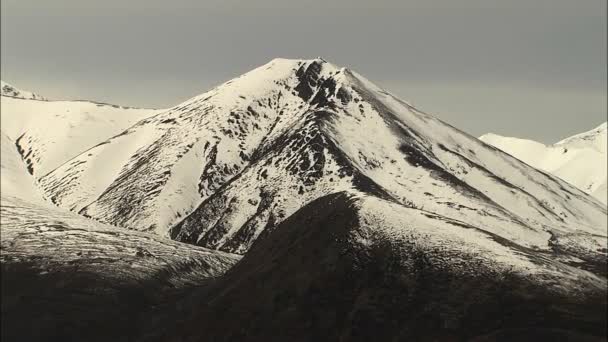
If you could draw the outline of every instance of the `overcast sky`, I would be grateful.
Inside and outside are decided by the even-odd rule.
[[[145,107],[166,107],[171,106],[277,57],[312,58],[319,56],[337,65],[352,68],[374,82],[419,107],[476,136],[489,132],[534,139],[548,143],[594,127],[606,120],[606,0],[427,0],[375,1],[199,0],[97,0],[1,0],[1,76],[4,81],[51,98],[87,99]]]

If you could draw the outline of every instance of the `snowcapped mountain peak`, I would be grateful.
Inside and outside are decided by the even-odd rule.
[[[189,103],[195,103],[201,100],[205,100],[212,98],[217,105],[229,105],[235,102],[241,103],[250,99],[260,97],[269,92],[276,90],[278,86],[285,86],[283,92],[291,90],[296,87],[301,80],[297,78],[309,77],[314,78],[326,76],[336,70],[336,67],[324,61],[318,59],[304,60],[279,58],[275,58],[269,62],[238,77],[228,81],[209,91],[195,97],[175,107],[179,107]]]
[[[9,84],[4,81],[0,81],[1,96],[4,96],[24,99],[37,100],[47,100],[47,99],[37,94],[17,88]]]
[[[231,252],[245,253],[263,231],[271,230],[301,207],[322,196],[343,191],[378,197],[397,204],[484,228],[493,233],[531,248],[548,248],[547,239],[573,225],[588,233],[596,233],[605,226],[605,209],[579,190],[503,154],[399,99],[358,74],[320,59],[306,60],[274,59],[268,63],[174,107],[142,120],[119,134],[75,157],[39,179],[45,195],[58,205],[113,225],[153,232],[182,241]]]
[[[261,66],[263,67],[278,61],[279,62],[290,63],[295,65],[296,64],[300,64],[304,63],[309,64],[314,62],[321,63],[327,63],[327,60],[322,57],[318,56],[315,58],[311,58],[307,59],[303,58],[294,58],[278,57],[274,58],[267,63],[267,64]]]

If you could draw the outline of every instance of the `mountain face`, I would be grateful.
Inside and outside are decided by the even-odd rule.
[[[17,186],[2,195],[2,340],[228,341],[511,340],[601,340],[606,333],[607,284],[607,208],[584,192],[401,101],[352,71],[321,60],[276,60],[167,110],[144,111],[85,104],[100,109],[90,118],[83,109],[62,117],[50,114],[41,121],[33,113],[54,113],[36,110],[20,119],[18,99],[2,97],[3,151],[15,148],[13,158],[2,158],[2,181],[39,186],[22,194]],[[16,166],[19,155],[29,168]],[[39,196],[53,202],[57,207],[39,201]],[[94,138],[84,137],[92,129]]]
[[[2,112],[1,119],[2,132],[16,145],[23,159],[26,163],[29,173],[38,178],[43,176],[74,157],[115,134],[119,133],[141,119],[157,113],[153,110],[130,108],[85,101],[39,101],[26,96],[22,98],[8,96],[3,92],[1,99]]]
[[[175,107],[139,122],[127,130],[74,158],[39,180],[46,196],[58,205],[110,224],[170,236],[177,240],[231,252],[244,254],[263,231],[274,227],[305,204],[325,195],[341,191],[356,191],[472,225],[529,248],[550,250],[552,243],[576,241],[572,248],[596,252],[602,248],[606,229],[606,209],[577,189],[554,177],[549,176],[410,106],[351,71],[318,59],[309,61],[276,60]]]
[[[487,134],[480,137],[481,140],[506,152],[536,168],[546,171],[563,179],[595,197],[603,203],[607,204],[607,167],[608,161],[606,152],[607,140],[607,123],[603,124],[594,129],[568,138],[549,146],[530,140],[506,137],[493,134]]]
[[[19,89],[3,81],[0,81],[0,95],[3,96],[18,98],[24,99],[37,100],[41,100],[43,101],[47,99],[37,94]]]

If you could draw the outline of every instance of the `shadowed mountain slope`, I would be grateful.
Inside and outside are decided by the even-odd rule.
[[[241,261],[224,276],[187,296],[177,305],[168,305],[164,312],[184,319],[174,326],[157,326],[144,341],[393,341],[397,340],[438,341],[489,341],[514,339],[528,341],[567,337],[572,341],[602,341],[606,330],[605,272],[604,278],[555,261],[552,255],[524,248],[472,227],[408,208],[411,220],[399,223],[384,221],[378,211],[395,209],[394,203],[359,197],[355,194],[338,193],[315,200],[284,221],[271,233],[264,232]],[[491,240],[483,240],[482,235],[488,235]]]

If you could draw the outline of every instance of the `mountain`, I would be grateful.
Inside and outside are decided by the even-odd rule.
[[[0,95],[3,96],[33,100],[41,100],[45,102],[46,98],[45,98],[37,94],[19,89],[3,81],[0,81]]]
[[[599,341],[606,335],[608,228],[606,207],[581,190],[459,130],[391,95],[355,72],[318,59],[310,60],[277,59],[174,107],[155,112],[70,157],[53,170],[35,159],[29,163],[43,196],[59,207],[48,211],[16,199],[2,202],[2,250],[3,280],[9,275],[10,292],[2,292],[2,315],[10,318],[10,340],[48,340],[207,341],[521,340],[561,339]],[[26,161],[22,140],[8,134]],[[41,319],[45,328],[40,336],[32,326]],[[100,322],[99,327],[84,327],[90,322]],[[54,276],[45,276],[48,267]]]
[[[301,61],[278,59],[168,110],[144,120],[73,159],[40,179],[45,195],[58,205],[109,224],[145,231],[150,231],[182,241],[240,254],[244,253],[264,230],[271,229],[306,204],[319,197],[341,191],[354,190],[475,226],[526,247],[551,250],[549,241],[558,241],[572,234],[588,236],[592,244],[578,247],[595,251],[602,246],[606,228],[606,209],[582,192],[557,178],[549,176],[405,103],[350,70],[337,67],[321,59]]]
[[[2,112],[0,117],[2,130],[5,135],[16,144],[22,157],[26,162],[30,173],[39,178],[76,156],[111,136],[124,130],[136,122],[157,112],[157,110],[130,108],[87,101],[39,101],[26,96],[22,98],[9,96],[3,92],[1,99]]]
[[[530,140],[499,136],[495,134],[487,134],[480,137],[481,140],[506,152],[536,168],[546,171],[563,179],[595,197],[603,203],[607,204],[607,169],[608,161],[606,152],[607,140],[607,123],[603,124],[591,130],[560,141],[552,145],[546,145]]]

